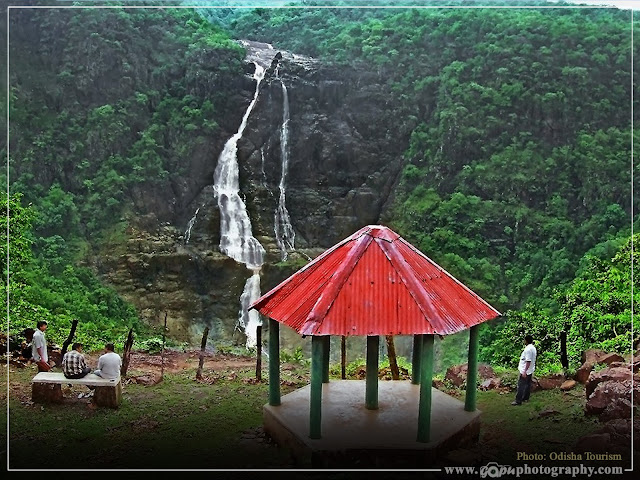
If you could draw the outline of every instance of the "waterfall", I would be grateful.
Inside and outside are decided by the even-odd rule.
[[[243,292],[240,298],[240,307],[238,319],[239,326],[242,327],[247,337],[246,348],[256,348],[257,344],[256,334],[257,326],[263,325],[259,312],[255,310],[247,310],[251,303],[259,298],[261,294],[260,285],[260,275],[259,270],[254,270],[252,275],[248,279],[245,284]]]
[[[252,269],[261,268],[266,251],[259,242],[253,237],[251,224],[245,204],[239,195],[239,170],[237,158],[237,144],[242,135],[247,123],[248,118],[257,101],[260,83],[264,76],[266,70],[255,62],[256,68],[253,77],[256,81],[256,87],[253,99],[245,113],[238,131],[226,143],[222,152],[219,157],[214,176],[214,193],[217,199],[220,212],[220,251],[228,256]]]
[[[253,271],[251,277],[246,281],[243,293],[240,298],[240,307],[238,323],[244,330],[247,337],[247,348],[253,348],[256,343],[256,327],[262,323],[258,312],[254,310],[248,312],[248,306],[260,297],[260,271],[264,260],[265,250],[261,244],[252,236],[252,228],[245,204],[239,194],[239,169],[237,157],[237,145],[244,131],[250,114],[257,102],[260,84],[264,77],[265,69],[254,61],[255,69],[253,77],[256,81],[256,86],[254,96],[243,117],[238,131],[226,143],[219,157],[214,176],[214,194],[217,199],[220,213],[220,251]]]
[[[201,207],[197,208],[192,218],[189,220],[187,228],[185,232],[185,239],[184,243],[187,245],[190,239],[191,231],[195,223],[197,215],[198,215],[200,208]]]
[[[289,109],[288,92],[284,82],[281,81],[283,97],[283,118],[280,137],[281,153],[281,177],[279,185],[280,194],[279,197],[279,202],[274,215],[274,228],[276,241],[280,249],[282,261],[286,260],[288,255],[288,250],[294,249],[295,234],[292,227],[289,214],[286,207],[286,198],[285,194],[286,184],[286,177],[288,169],[288,158],[289,152],[288,148],[289,132]]]

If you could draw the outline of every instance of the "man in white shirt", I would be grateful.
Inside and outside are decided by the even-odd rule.
[[[97,369],[93,373],[101,377],[109,379],[115,379],[119,377],[122,364],[122,359],[118,354],[114,352],[114,347],[113,343],[107,343],[105,346],[105,352],[98,360]]]
[[[531,335],[525,335],[525,347],[521,354],[518,367],[519,375],[516,396],[515,400],[510,405],[521,405],[523,401],[528,401],[530,396],[532,377],[534,371],[537,354],[537,350],[533,344],[533,339]]]
[[[48,362],[47,344],[44,331],[45,332],[48,326],[47,322],[43,320],[37,322],[37,328],[33,335],[32,346],[32,354],[33,360],[37,365],[39,372],[45,372],[51,370],[51,366]]]

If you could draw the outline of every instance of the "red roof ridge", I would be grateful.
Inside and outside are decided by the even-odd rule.
[[[502,315],[478,295],[391,229],[382,225],[366,225],[324,252],[251,304],[249,308],[258,310],[261,314],[287,325],[302,335],[362,335],[453,334]]]
[[[355,244],[351,249],[342,263],[327,283],[323,292],[319,297],[301,328],[300,334],[310,335],[314,334],[320,324],[330,309],[337,295],[362,256],[373,240],[372,236],[363,234],[355,240]]]

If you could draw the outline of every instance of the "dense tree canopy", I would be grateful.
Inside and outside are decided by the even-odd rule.
[[[556,362],[559,331],[568,329],[572,360],[583,348],[594,345],[622,352],[630,345],[629,282],[625,257],[630,250],[632,215],[638,206],[631,194],[631,57],[637,58],[637,37],[632,46],[628,13],[617,9],[317,8],[303,1],[301,8],[141,9],[48,9],[12,12],[10,99],[11,138],[9,184],[14,196],[4,200],[19,221],[10,232],[15,256],[16,304],[26,323],[37,316],[60,315],[68,321],[74,315],[109,325],[134,324],[135,313],[80,265],[88,250],[118,229],[130,209],[132,190],[141,183],[174,189],[186,167],[185,160],[219,133],[237,79],[243,76],[243,51],[232,38],[255,40],[334,63],[360,65],[392,88],[387,107],[398,129],[388,135],[410,138],[404,152],[405,165],[388,215],[382,220],[506,315],[483,330],[483,358],[506,365],[513,363],[513,336],[529,330],[540,340],[543,361]]]

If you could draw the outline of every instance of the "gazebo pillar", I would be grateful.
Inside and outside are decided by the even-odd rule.
[[[323,342],[323,353],[322,351],[323,356],[322,361],[323,361],[322,370],[322,383],[329,383],[329,375],[330,353],[330,335],[322,336]]]
[[[420,372],[421,350],[423,339],[423,335],[419,334],[415,334],[413,337],[412,364],[412,373],[411,384],[420,384]]]
[[[434,336],[433,334],[422,335],[423,339],[421,353],[420,372],[421,376],[420,381],[420,391],[417,441],[425,443],[430,441],[431,412],[432,402],[432,388],[433,366]]]
[[[321,411],[322,401],[323,353],[325,342],[323,336],[314,336],[312,338],[311,367],[310,402],[310,420],[309,437],[313,439],[317,439],[321,438]]]
[[[378,377],[379,355],[379,336],[367,336],[366,369],[366,381],[365,406],[367,409],[374,410],[378,409]]]
[[[464,410],[472,412],[476,410],[477,383],[478,371],[478,348],[479,344],[478,335],[479,325],[473,325],[469,331],[469,344],[467,368],[466,393]]]
[[[280,369],[279,358],[280,354],[279,349],[279,322],[270,318],[269,321],[269,399],[269,405],[273,406],[277,406],[281,404],[280,391]]]

